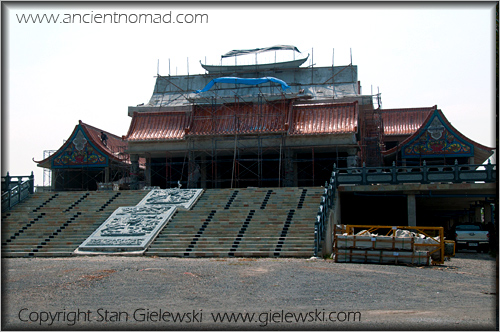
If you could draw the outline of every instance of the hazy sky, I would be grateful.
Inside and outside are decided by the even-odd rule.
[[[478,143],[492,147],[496,146],[495,119],[495,3],[387,4],[362,4],[308,3],[286,4],[186,4],[153,3],[136,5],[116,3],[48,4],[3,3],[3,50],[2,175],[9,171],[11,175],[27,175],[34,171],[36,185],[43,185],[43,172],[31,159],[43,160],[43,150],[57,150],[69,136],[79,120],[121,136],[127,133],[131,118],[127,114],[127,107],[148,102],[152,94],[158,66],[160,75],[168,75],[169,59],[171,74],[186,74],[188,65],[190,74],[204,73],[198,61],[218,64],[221,55],[231,50],[271,46],[277,44],[296,45],[303,54],[314,52],[314,66],[331,66],[333,53],[335,65],[349,65],[351,48],[353,64],[357,66],[363,94],[381,91],[383,108],[401,108],[438,106],[455,128]],[[141,13],[157,17],[191,20],[195,14],[205,14],[203,23],[125,23],[123,15],[120,22],[100,23],[104,14],[120,15],[128,14],[132,21]],[[59,15],[57,23],[19,23],[23,15]],[[91,23],[61,23],[67,17],[81,18]]]

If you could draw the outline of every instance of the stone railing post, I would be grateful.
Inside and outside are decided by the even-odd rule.
[[[9,191],[10,187],[11,179],[11,175],[10,177],[9,172],[7,172],[5,177],[4,178],[5,180],[3,184],[5,186],[1,189],[4,191]]]
[[[366,166],[365,162],[363,162],[362,167],[362,184],[365,185],[367,184],[367,173]]]
[[[22,198],[21,194],[22,190],[22,177],[17,177],[18,181],[17,186],[18,188],[17,193],[18,199],[17,201],[18,203],[21,202]]]
[[[426,162],[424,159],[423,164],[423,176],[422,183],[426,184],[429,183],[428,178],[428,168],[426,164]]]
[[[492,182],[492,168],[493,168],[491,164],[490,159],[488,159],[488,162],[486,166],[487,180],[487,181]]]
[[[455,159],[454,166],[453,165],[454,175],[454,183],[458,183],[460,182],[459,171],[458,161],[459,160]]]
[[[33,194],[34,192],[34,175],[32,170],[30,177],[29,175],[29,182],[30,180],[29,186],[29,190],[30,194]]]
[[[398,182],[397,179],[397,169],[395,163],[395,161],[393,161],[391,171],[392,180],[391,181],[392,184],[396,184]]]

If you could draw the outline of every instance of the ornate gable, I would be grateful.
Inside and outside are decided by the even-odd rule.
[[[469,157],[474,156],[474,145],[461,137],[452,126],[451,128],[436,109],[427,123],[414,138],[407,143],[403,145],[401,150],[403,158],[422,157],[430,158],[455,157]]]
[[[91,167],[104,167],[108,166],[109,158],[93,144],[83,129],[81,124],[79,124],[70,138],[65,144],[65,146],[51,159],[51,168],[57,168],[80,167],[84,166]]]

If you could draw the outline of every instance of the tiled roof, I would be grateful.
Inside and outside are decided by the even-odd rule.
[[[255,104],[251,105],[247,104],[241,104],[235,107],[222,106],[212,111],[212,108],[195,108],[193,112],[193,118],[189,133],[191,135],[211,135],[238,134],[267,133],[280,132],[285,130],[285,124],[287,117],[287,108],[286,104]]]
[[[289,135],[337,134],[356,133],[358,124],[358,103],[339,103],[305,104],[294,105],[290,116],[290,107],[288,103],[278,103],[254,104],[220,105],[216,108],[208,107],[193,107],[192,114],[184,112],[152,112],[134,113],[126,139],[130,141],[139,141],[162,140],[183,139],[185,135],[201,136],[206,135],[222,135],[275,133],[288,131]],[[286,123],[290,123],[287,128]]]
[[[112,160],[119,162],[130,163],[130,158],[128,154],[123,152],[126,150],[128,143],[118,136],[108,132],[84,123],[80,120],[78,125],[76,125],[72,133],[69,137],[71,138],[78,131],[80,126],[94,146],[98,148],[101,152],[105,154]],[[34,161],[40,165],[40,166],[45,167],[44,165],[61,152],[66,149],[70,142],[69,140],[60,147],[57,151],[47,158],[40,161]],[[101,141],[101,132],[107,136],[106,145]]]
[[[184,112],[170,112],[135,112],[132,119],[126,138],[128,141],[161,140],[181,139],[184,138],[185,132],[189,125],[189,116]]]
[[[384,135],[411,135],[418,130],[430,114],[435,110],[437,106],[431,107],[415,108],[393,109],[384,109],[380,110],[382,117],[384,131]]]
[[[358,105],[356,101],[355,103],[346,103],[306,104],[294,105],[292,119],[289,134],[294,135],[330,134],[353,133],[357,132],[358,120]]]
[[[125,162],[130,163],[129,155],[124,153],[127,147],[127,142],[120,137],[106,131],[97,128],[79,121],[80,126],[81,125],[85,132],[95,145],[103,152],[109,154],[107,155],[116,160]],[[101,132],[103,132],[107,137],[106,145],[102,142],[101,137]]]
[[[460,138],[464,141],[474,146],[474,164],[481,164],[489,158],[493,154],[494,148],[488,147],[480,144],[472,140],[464,135],[455,128],[447,119],[442,111],[436,108],[432,110],[428,113],[421,126],[413,133],[398,145],[386,151],[383,151],[382,154],[386,157],[390,156],[396,153],[400,153],[404,146],[408,144],[414,140],[426,130],[427,125],[433,117],[435,112],[440,116],[443,121],[443,124],[448,127],[451,132],[456,136]]]

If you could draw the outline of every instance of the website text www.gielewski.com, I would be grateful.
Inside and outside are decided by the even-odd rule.
[[[90,322],[121,323],[132,322],[155,323],[178,323],[182,324],[199,323],[220,323],[224,324],[247,323],[253,323],[263,327],[273,324],[319,323],[324,322],[340,323],[361,321],[361,311],[328,311],[324,309],[299,312],[293,312],[282,310],[255,312],[213,312],[209,314],[203,313],[203,309],[186,312],[177,312],[161,309],[155,310],[143,308],[127,311],[115,311],[102,308],[95,310],[83,310],[41,311],[34,311],[23,307],[18,313],[18,317],[21,322],[47,326],[51,326],[57,323],[70,326]]]
[[[127,13],[94,13],[92,10],[90,13],[56,14],[16,14],[17,22],[20,23],[56,23],[75,24],[79,23],[96,24],[118,24],[125,23],[140,24],[155,23],[153,24],[184,23],[191,24],[208,23],[208,14],[175,13],[171,11],[164,13],[157,13],[149,14],[143,13],[139,14]]]

